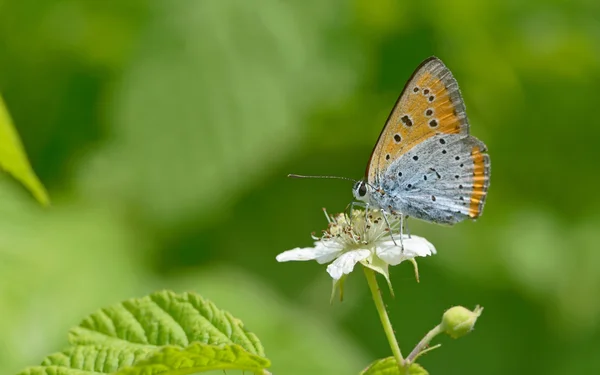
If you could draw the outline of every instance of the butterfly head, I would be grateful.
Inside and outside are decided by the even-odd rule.
[[[371,194],[373,191],[372,187],[364,180],[360,180],[355,183],[353,187],[353,195],[357,200],[369,203],[371,199],[370,198]]]

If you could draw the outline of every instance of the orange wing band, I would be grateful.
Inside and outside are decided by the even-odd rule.
[[[486,157],[478,146],[475,146],[472,150],[471,154],[472,154],[474,166],[473,179],[473,189],[470,202],[469,215],[472,218],[477,218],[481,213],[486,193],[486,181],[487,181],[485,165],[486,161]]]

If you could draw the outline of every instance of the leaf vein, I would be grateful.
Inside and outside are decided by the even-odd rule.
[[[187,346],[193,341],[190,337],[188,333],[181,322],[178,321],[173,314],[165,308],[159,304],[156,300],[157,295],[150,295],[150,301],[161,311],[172,320],[172,321],[181,331],[186,339],[186,343],[181,346]]]

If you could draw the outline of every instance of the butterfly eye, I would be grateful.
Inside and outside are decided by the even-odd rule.
[[[359,188],[358,193],[361,197],[365,196],[367,192],[367,187],[365,183],[363,182],[362,182]]]

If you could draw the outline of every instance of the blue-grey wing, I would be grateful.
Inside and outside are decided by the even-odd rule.
[[[481,215],[489,185],[490,173],[490,161],[484,144],[475,137],[461,134],[439,134],[421,143],[393,162],[385,171],[382,186],[384,195],[379,198],[381,207],[391,209],[413,217],[432,222],[447,224],[453,224],[469,218],[474,219]]]

